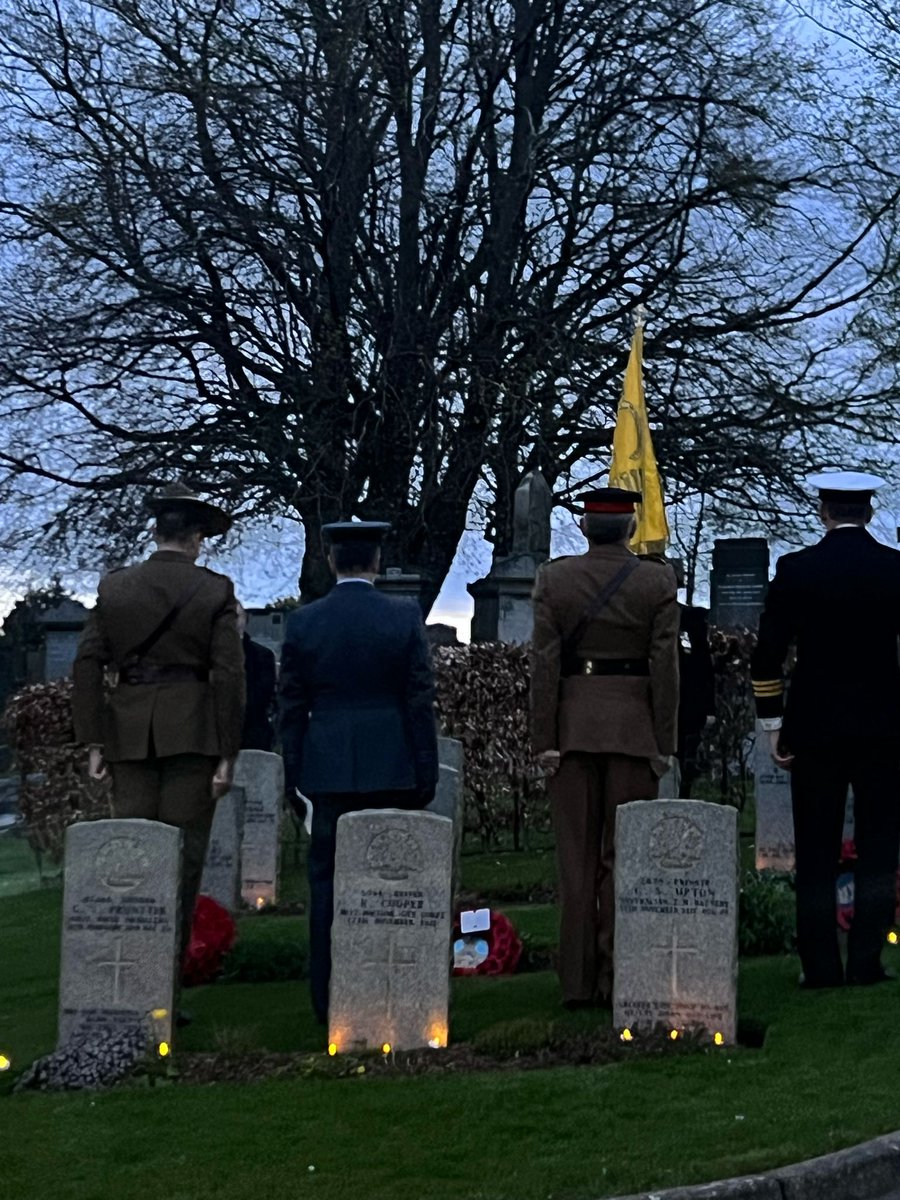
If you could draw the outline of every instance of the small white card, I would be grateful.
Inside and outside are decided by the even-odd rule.
[[[490,930],[490,908],[481,908],[483,909],[463,911],[460,915],[461,930],[463,934]]]

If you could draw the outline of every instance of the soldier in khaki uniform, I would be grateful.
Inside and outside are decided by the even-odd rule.
[[[534,628],[532,647],[531,723],[533,750],[548,776],[557,854],[561,908],[559,972],[565,1006],[608,1005],[612,987],[614,903],[614,840],[616,809],[621,803],[658,797],[658,780],[677,745],[679,607],[674,572],[665,562],[637,558],[629,549],[640,493],[610,487],[586,494],[580,527],[590,543],[586,554],[551,561],[540,568],[533,596]]]
[[[87,622],[74,665],[74,720],[77,740],[89,745],[89,773],[98,780],[112,773],[114,817],[156,819],[184,830],[182,906],[184,942],[188,938],[216,800],[228,790],[241,736],[244,702],[244,666],[233,585],[227,577],[196,565],[203,537],[228,531],[230,516],[174,483],[147,501],[156,518],[157,551],[141,564],[111,572],[100,583],[97,603]],[[104,679],[113,685],[106,695]]]

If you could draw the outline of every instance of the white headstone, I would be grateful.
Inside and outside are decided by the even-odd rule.
[[[454,888],[459,875],[459,866],[463,834],[464,814],[464,746],[457,739],[438,737],[439,776],[435,796],[425,810],[451,819],[453,823],[453,866]]]
[[[242,750],[238,756],[235,768],[235,784],[243,789],[245,795],[241,860],[241,897],[245,903],[257,908],[277,903],[282,805],[284,790],[284,770],[281,755],[260,750]]]
[[[59,1045],[93,1031],[114,1030],[145,1022],[159,1041],[171,1041],[176,988],[176,960],[180,943],[181,830],[149,820],[101,820],[72,825],[66,832],[59,1010]]]
[[[669,1030],[704,1029],[730,1043],[736,1036],[738,877],[737,811],[729,806],[690,800],[634,802],[618,807],[616,826],[616,898],[613,1017],[616,1027],[649,1030],[660,1024]]]
[[[241,841],[244,805],[244,789],[233,785],[227,794],[219,799],[216,806],[199,890],[201,894],[208,896],[233,913],[239,908],[241,889]]]
[[[329,1040],[339,1051],[389,1046],[396,1050],[446,1045],[448,1032],[449,962],[452,914],[451,905],[452,821],[432,813],[387,809],[359,811],[342,816],[338,822],[329,1014]]]
[[[757,726],[754,761],[756,818],[755,847],[755,869],[789,872],[795,868],[795,853],[790,774],[775,765],[771,756],[768,735]]]

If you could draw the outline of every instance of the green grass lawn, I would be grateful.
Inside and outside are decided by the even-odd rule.
[[[741,1015],[769,1026],[764,1050],[724,1049],[696,1055],[620,1063],[609,1067],[496,1072],[441,1077],[281,1080],[249,1085],[130,1087],[95,1095],[10,1095],[11,1074],[0,1083],[1,1193],[27,1200],[48,1197],[72,1200],[244,1200],[248,1195],[335,1200],[585,1200],[762,1169],[839,1148],[900,1126],[900,1090],[897,1085],[899,984],[835,993],[801,993],[796,989],[797,962],[789,957],[748,961],[741,972]],[[45,889],[0,902],[0,1048],[20,1067],[54,1045],[60,892]],[[220,984],[192,990],[185,999],[196,1020],[179,1038],[177,1050],[315,1050],[323,1045],[302,982]],[[455,981],[451,1036],[460,1041],[506,1018],[558,1016],[556,978],[544,972],[516,977]],[[258,941],[305,937],[303,918],[249,916],[242,921],[242,937]],[[504,907],[534,937],[552,936],[556,920],[551,907]],[[563,1018],[575,1022],[602,1018],[575,1014]]]

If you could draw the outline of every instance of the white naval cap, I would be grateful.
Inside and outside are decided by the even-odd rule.
[[[882,477],[869,473],[854,471],[830,471],[811,475],[806,480],[810,489],[816,490],[823,494],[832,492],[837,496],[852,494],[856,496],[863,494],[869,496],[888,483]]]

